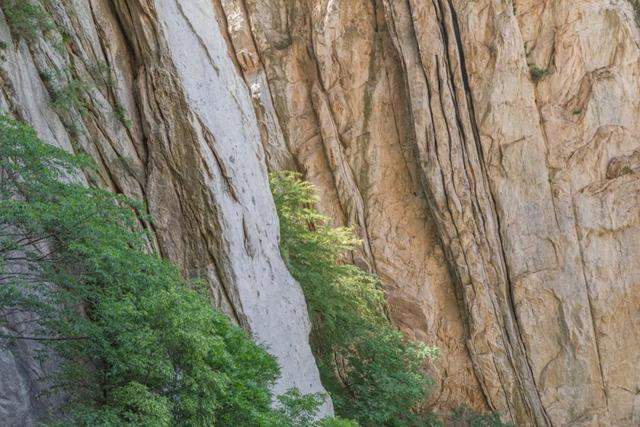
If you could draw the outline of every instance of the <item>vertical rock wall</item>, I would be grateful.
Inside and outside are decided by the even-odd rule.
[[[308,342],[309,324],[304,298],[298,284],[290,276],[279,254],[277,218],[268,185],[264,151],[260,143],[260,132],[247,87],[236,70],[217,22],[213,4],[206,0],[75,1],[51,2],[51,10],[66,35],[49,33],[32,42],[12,38],[2,16],[0,34],[7,44],[1,64],[0,107],[33,125],[44,140],[67,149],[88,152],[98,164],[99,174],[87,177],[88,182],[143,200],[156,221],[152,226],[156,249],[183,268],[188,276],[204,278],[209,282],[214,302],[251,333],[255,340],[263,344],[279,361],[283,372],[274,392],[281,393],[295,386],[305,393],[323,391]],[[1,417],[13,425],[31,425],[43,412],[37,389],[43,368],[29,358],[33,348],[21,346],[3,352],[0,364],[3,379]],[[51,94],[78,80],[84,82],[83,105],[57,110],[51,107]],[[331,413],[331,402],[327,402],[321,413]],[[5,384],[4,378],[12,378],[12,384]]]
[[[520,425],[636,425],[639,421],[640,274],[637,261],[640,214],[636,206],[639,193],[640,39],[631,4],[625,0],[532,1],[482,0],[333,0],[288,2],[283,0],[219,0],[227,16],[229,37],[248,82],[260,75],[260,93],[269,92],[294,165],[321,189],[321,208],[339,224],[353,225],[363,239],[363,247],[353,255],[354,262],[379,274],[388,288],[392,319],[409,334],[441,348],[443,356],[430,367],[438,382],[429,405],[446,411],[462,404],[497,411]],[[287,160],[270,168],[288,168],[291,163],[279,144],[275,157]]]

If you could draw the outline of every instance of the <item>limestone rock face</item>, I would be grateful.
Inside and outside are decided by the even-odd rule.
[[[339,225],[353,226],[363,242],[350,261],[379,275],[387,289],[390,317],[408,335],[441,349],[440,358],[427,367],[436,382],[426,407],[443,413],[462,405],[503,414],[503,419],[524,426],[636,426],[640,422],[640,33],[630,0],[75,0],[49,5],[69,39],[13,40],[3,19],[0,36],[9,45],[0,64],[0,107],[33,124],[44,139],[65,148],[86,151],[99,163],[100,173],[87,181],[146,201],[157,222],[154,231],[156,248],[190,274],[208,279],[214,302],[270,349],[284,366],[279,392],[294,385],[307,392],[322,390],[307,340],[309,327],[303,296],[279,257],[277,221],[267,185],[266,170],[297,169],[320,190],[320,209]],[[23,348],[0,354],[0,371],[18,379],[0,390],[0,410],[33,422],[34,371],[24,374],[31,349]],[[91,82],[84,113],[51,109],[50,94],[72,77]],[[53,69],[68,71],[51,79]],[[105,80],[103,63],[112,76]]]

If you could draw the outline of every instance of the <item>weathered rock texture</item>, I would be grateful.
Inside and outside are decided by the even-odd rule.
[[[244,327],[279,360],[283,374],[274,392],[281,393],[294,386],[306,393],[323,391],[308,341],[309,323],[302,291],[286,269],[278,250],[278,222],[269,188],[260,134],[247,87],[238,75],[217,22],[214,6],[209,0],[76,1],[50,2],[55,19],[68,35],[64,39],[52,32],[31,43],[12,37],[3,16],[0,22],[0,38],[7,44],[0,66],[0,108],[32,124],[44,140],[65,148],[89,153],[98,163],[99,173],[87,181],[145,201],[155,221],[152,227],[157,249],[191,276],[207,278],[216,304]],[[0,352],[0,425],[31,426],[46,409],[37,395],[42,368],[30,358],[33,348],[24,343]],[[51,108],[51,96],[72,81],[85,82],[84,105],[65,105],[55,110]],[[327,403],[322,413],[331,413],[331,402]]]
[[[277,254],[277,223],[267,189],[265,169],[297,169],[319,188],[321,209],[338,223],[353,226],[362,238],[362,248],[352,254],[353,262],[380,275],[388,291],[391,317],[407,334],[441,348],[441,358],[428,367],[437,383],[426,407],[445,412],[463,404],[481,411],[493,410],[522,426],[631,426],[640,424],[640,33],[629,0],[65,0],[55,7],[56,18],[72,34],[61,56],[49,43],[12,42],[3,62],[1,105],[34,124],[46,139],[61,146],[81,148],[98,160],[102,170],[91,182],[146,200],[158,221],[154,230],[159,250],[191,274],[208,277],[216,302],[278,355],[284,366],[283,383],[314,391],[320,388],[306,341],[307,325],[304,301]],[[96,81],[85,116],[57,114],[48,107],[51,82],[42,79],[43,71],[68,64],[75,76]],[[95,63],[106,62],[115,73],[115,85],[101,85]],[[127,128],[116,117],[122,108],[131,122]],[[2,40],[10,38],[3,23]]]
[[[442,349],[442,357],[431,366],[438,383],[429,405],[443,411],[465,403],[481,410],[495,410],[521,425],[637,425],[640,421],[640,268],[637,258],[640,242],[640,163],[640,37],[630,3],[625,0],[331,0],[309,1],[263,0],[219,0],[227,16],[227,30],[241,68],[268,127],[275,116],[284,134],[285,146],[279,139],[263,140],[272,169],[288,168],[292,163],[320,188],[323,210],[339,223],[354,226],[363,240],[362,249],[353,255],[355,262],[378,273],[388,288],[392,319],[408,333]]]

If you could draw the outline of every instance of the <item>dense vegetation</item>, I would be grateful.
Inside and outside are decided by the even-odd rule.
[[[0,5],[12,31],[17,37],[23,37],[29,41],[35,40],[41,32],[46,32],[54,29],[55,25],[47,12],[39,3],[23,0],[0,0]]]
[[[51,392],[67,396],[67,403],[56,416],[62,425],[95,426],[309,426],[317,424],[311,416],[319,404],[317,396],[301,396],[294,391],[282,397],[282,409],[272,410],[272,395],[269,388],[280,373],[276,361],[224,316],[211,308],[205,287],[195,282],[187,283],[176,268],[156,255],[148,254],[148,237],[140,227],[143,207],[123,197],[75,183],[89,162],[41,142],[32,128],[0,115],[0,326],[13,325],[12,334],[0,337],[0,345],[9,345],[16,340],[37,340],[61,358],[61,368],[48,379],[52,386]],[[10,322],[17,313],[32,313],[35,323]],[[350,425],[347,421],[325,420],[322,425]]]
[[[427,357],[435,354],[435,350],[407,340],[391,325],[384,312],[384,294],[376,277],[354,266],[340,262],[345,253],[356,248],[359,243],[350,229],[331,227],[328,220],[314,209],[317,200],[310,185],[292,173],[278,173],[271,176],[271,186],[280,219],[281,233],[281,251],[290,270],[303,288],[313,325],[311,340],[324,384],[330,392],[338,414],[358,420],[363,426],[384,426],[424,425],[429,421],[415,410],[425,400],[429,381],[421,370]]]

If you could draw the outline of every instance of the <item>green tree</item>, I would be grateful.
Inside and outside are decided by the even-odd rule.
[[[329,220],[313,209],[318,201],[310,184],[302,181],[298,175],[290,172],[284,172],[271,175],[271,186],[280,219],[281,237],[281,252],[292,274],[302,286],[307,302],[312,322],[311,343],[319,365],[323,382],[329,391],[339,414],[355,419],[364,426],[390,426],[425,425],[426,419],[417,415],[415,410],[425,399],[429,381],[421,369],[427,357],[435,355],[435,350],[405,339],[401,333],[391,325],[385,314],[385,297],[377,277],[354,266],[341,262],[343,255],[357,246],[359,242],[349,228],[331,228]]]
[[[272,409],[273,397],[269,389],[280,373],[276,361],[222,314],[211,308],[206,287],[198,282],[185,282],[177,268],[148,251],[148,236],[139,224],[146,223],[143,206],[124,197],[77,183],[90,162],[43,143],[29,126],[0,115],[0,325],[9,325],[9,314],[21,309],[38,315],[36,330],[13,330],[13,334],[0,337],[0,345],[19,339],[39,340],[62,359],[61,369],[50,377],[54,393],[62,392],[68,400],[56,422],[62,425],[95,426],[302,426],[319,424],[311,416],[319,406],[319,396],[285,395],[281,410]],[[324,420],[322,424],[343,422],[339,420]]]
[[[465,406],[461,406],[454,410],[448,417],[446,425],[454,427],[516,427],[510,423],[503,423],[498,413],[480,414]]]

